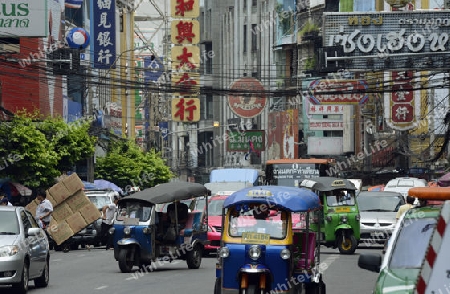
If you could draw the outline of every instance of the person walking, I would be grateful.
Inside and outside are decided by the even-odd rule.
[[[396,216],[396,220],[398,221],[402,215],[408,211],[410,209],[414,207],[415,198],[411,196],[407,196],[406,199],[406,204],[401,205],[398,210]]]
[[[106,205],[102,207],[102,221],[101,228],[102,238],[102,242],[106,242],[106,250],[113,249],[114,249],[113,242],[113,237],[109,232],[110,228],[112,228],[114,221],[114,216],[117,209],[117,205],[119,200],[119,196],[115,194],[114,199],[112,204]]]
[[[49,226],[51,219],[51,215],[53,212],[53,207],[52,203],[48,200],[46,198],[46,191],[43,189],[39,189],[38,188],[36,200],[37,199],[39,203],[36,209],[36,214],[35,216],[36,220],[41,227],[41,228],[45,229]]]

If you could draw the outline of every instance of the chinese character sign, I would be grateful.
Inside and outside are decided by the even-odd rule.
[[[91,46],[93,68],[102,69],[109,69],[113,67],[116,59],[116,40],[115,36],[116,32],[115,19],[115,0],[97,0],[95,1],[91,1]]]
[[[198,20],[191,20],[185,19],[187,20],[176,20],[171,22],[171,42],[174,44],[198,44],[200,40],[200,26]]]
[[[171,17],[174,18],[196,18],[199,16],[200,10],[200,0],[171,0]]]
[[[191,71],[200,68],[200,50],[198,46],[175,46],[171,48],[172,66],[173,71]]]
[[[200,100],[197,98],[173,98],[171,103],[172,113],[172,120],[180,122],[198,122],[200,119]]]

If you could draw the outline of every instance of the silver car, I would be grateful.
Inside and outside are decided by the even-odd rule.
[[[370,246],[376,244],[383,244],[389,237],[391,235],[396,223],[396,215],[399,207],[405,203],[404,197],[399,192],[375,191],[361,191],[356,198],[360,212],[360,245],[365,246]]]
[[[26,293],[28,289],[29,280],[34,280],[35,287],[46,287],[49,282],[49,261],[50,257],[49,248],[49,243],[45,232],[39,228],[32,215],[22,207],[6,206],[0,206],[0,285],[12,285],[16,293]]]

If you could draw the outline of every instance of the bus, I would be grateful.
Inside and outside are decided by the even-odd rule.
[[[328,176],[334,165],[335,159],[324,159],[310,158],[308,159],[281,159],[267,160],[265,168],[265,184],[270,185],[285,186],[298,187],[302,180],[322,176]]]

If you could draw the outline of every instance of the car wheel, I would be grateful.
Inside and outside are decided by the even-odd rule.
[[[15,284],[12,286],[15,293],[23,294],[27,293],[29,284],[29,266],[25,261],[22,272],[21,280],[19,283]]]
[[[47,257],[47,260],[46,260],[44,269],[42,275],[34,280],[35,286],[41,288],[47,287],[49,283],[49,257]]]
[[[202,258],[202,248],[199,246],[195,246],[192,250],[187,252],[187,257],[186,261],[189,269],[197,269],[200,267]]]

